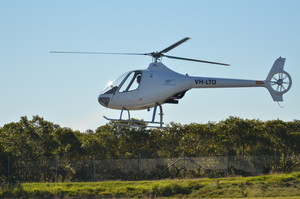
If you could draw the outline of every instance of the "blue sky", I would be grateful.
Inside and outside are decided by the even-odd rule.
[[[226,67],[167,59],[163,59],[163,63],[172,69],[181,73],[198,76],[250,79],[265,79],[273,63],[278,56],[286,57],[285,69],[293,77],[293,85],[290,91],[284,95],[283,109],[274,102],[266,89],[262,88],[198,89],[190,90],[178,105],[164,105],[165,123],[173,121],[184,124],[223,120],[230,116],[237,116],[242,118],[266,120],[278,119],[289,121],[300,118],[299,90],[300,62],[300,22],[299,1],[254,0],[250,1],[201,1],[197,0],[183,1],[170,0],[162,1],[82,1],[76,0],[54,1],[10,1],[2,0],[0,4],[0,76],[0,88],[1,92],[0,105],[0,126],[13,121],[19,121],[20,117],[38,115],[62,126],[82,131],[89,129],[93,130],[106,123],[102,116],[119,117],[119,111],[107,109],[98,104],[97,97],[107,82],[130,70],[147,68],[152,58],[140,56],[49,54],[50,50],[117,52],[149,52],[161,50],[187,36],[192,38],[167,54],[172,55],[228,63],[231,67]],[[132,117],[150,119],[152,114],[144,110],[132,112]]]

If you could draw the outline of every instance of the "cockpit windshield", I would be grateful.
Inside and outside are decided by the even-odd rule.
[[[133,72],[126,73],[122,75],[114,81],[110,81],[105,88],[101,94],[114,94],[118,89],[119,91],[120,92],[124,92],[131,91],[137,89],[140,83],[141,79],[141,71],[131,71]]]
[[[102,93],[103,94],[110,94],[115,93],[115,92],[118,88],[118,87],[122,82],[124,78],[129,74],[127,73],[126,73],[122,75],[115,80],[113,81],[109,81],[107,85],[104,89]]]

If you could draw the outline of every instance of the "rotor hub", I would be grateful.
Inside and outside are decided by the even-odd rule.
[[[292,84],[292,80],[290,76],[287,72],[283,71],[285,72],[281,72],[274,74],[272,78],[271,79],[271,86],[274,91],[281,93],[285,93],[290,89]]]

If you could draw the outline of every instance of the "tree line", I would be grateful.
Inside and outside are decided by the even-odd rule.
[[[158,158],[216,156],[241,156],[274,155],[278,158],[278,164],[277,171],[284,172],[289,172],[300,169],[300,120],[289,121],[275,120],[265,121],[245,119],[237,117],[230,117],[224,120],[217,122],[210,122],[202,124],[194,123],[184,125],[177,123],[169,123],[165,129],[153,129],[122,126],[111,123],[98,127],[96,130],[88,130],[85,132],[81,132],[52,123],[37,115],[30,119],[21,116],[20,121],[6,124],[0,128],[0,182],[3,182],[10,178],[9,174],[18,171],[18,175],[14,175],[15,180],[19,180],[22,178],[34,181],[42,181],[53,180],[54,177],[35,175],[31,176],[24,171],[33,170],[36,172],[49,168],[49,160],[54,160],[64,161],[65,163],[83,160],[119,159],[126,158]],[[72,175],[76,175],[81,171],[69,167],[67,172],[72,171]]]

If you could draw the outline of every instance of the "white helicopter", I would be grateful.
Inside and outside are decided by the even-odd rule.
[[[162,105],[166,103],[177,104],[179,99],[183,98],[186,92],[193,88],[214,88],[249,87],[264,87],[268,89],[274,101],[280,102],[283,101],[283,94],[289,91],[292,85],[292,77],[283,69],[285,62],[285,58],[280,57],[276,59],[270,71],[265,80],[255,80],[231,79],[208,77],[199,77],[180,74],[168,68],[161,62],[161,58],[164,57],[175,59],[228,66],[229,64],[179,57],[172,56],[164,54],[191,38],[187,37],[158,52],[144,53],[114,53],[92,52],[77,52],[55,51],[51,51],[51,53],[72,53],[95,54],[112,54],[135,55],[147,55],[153,57],[153,61],[147,69],[130,71],[124,74],[114,81],[109,83],[102,93],[98,96],[98,100],[101,105],[108,108],[121,110],[119,119],[104,118],[110,121],[119,123],[124,121],[128,125],[136,125],[140,122],[142,126],[150,124],[155,125],[150,127],[163,127],[163,112]],[[154,107],[151,121],[145,121],[131,120],[129,110],[138,110],[147,109],[149,110]],[[159,121],[155,121],[156,111],[159,106]],[[128,119],[123,119],[123,110],[127,111]]]

